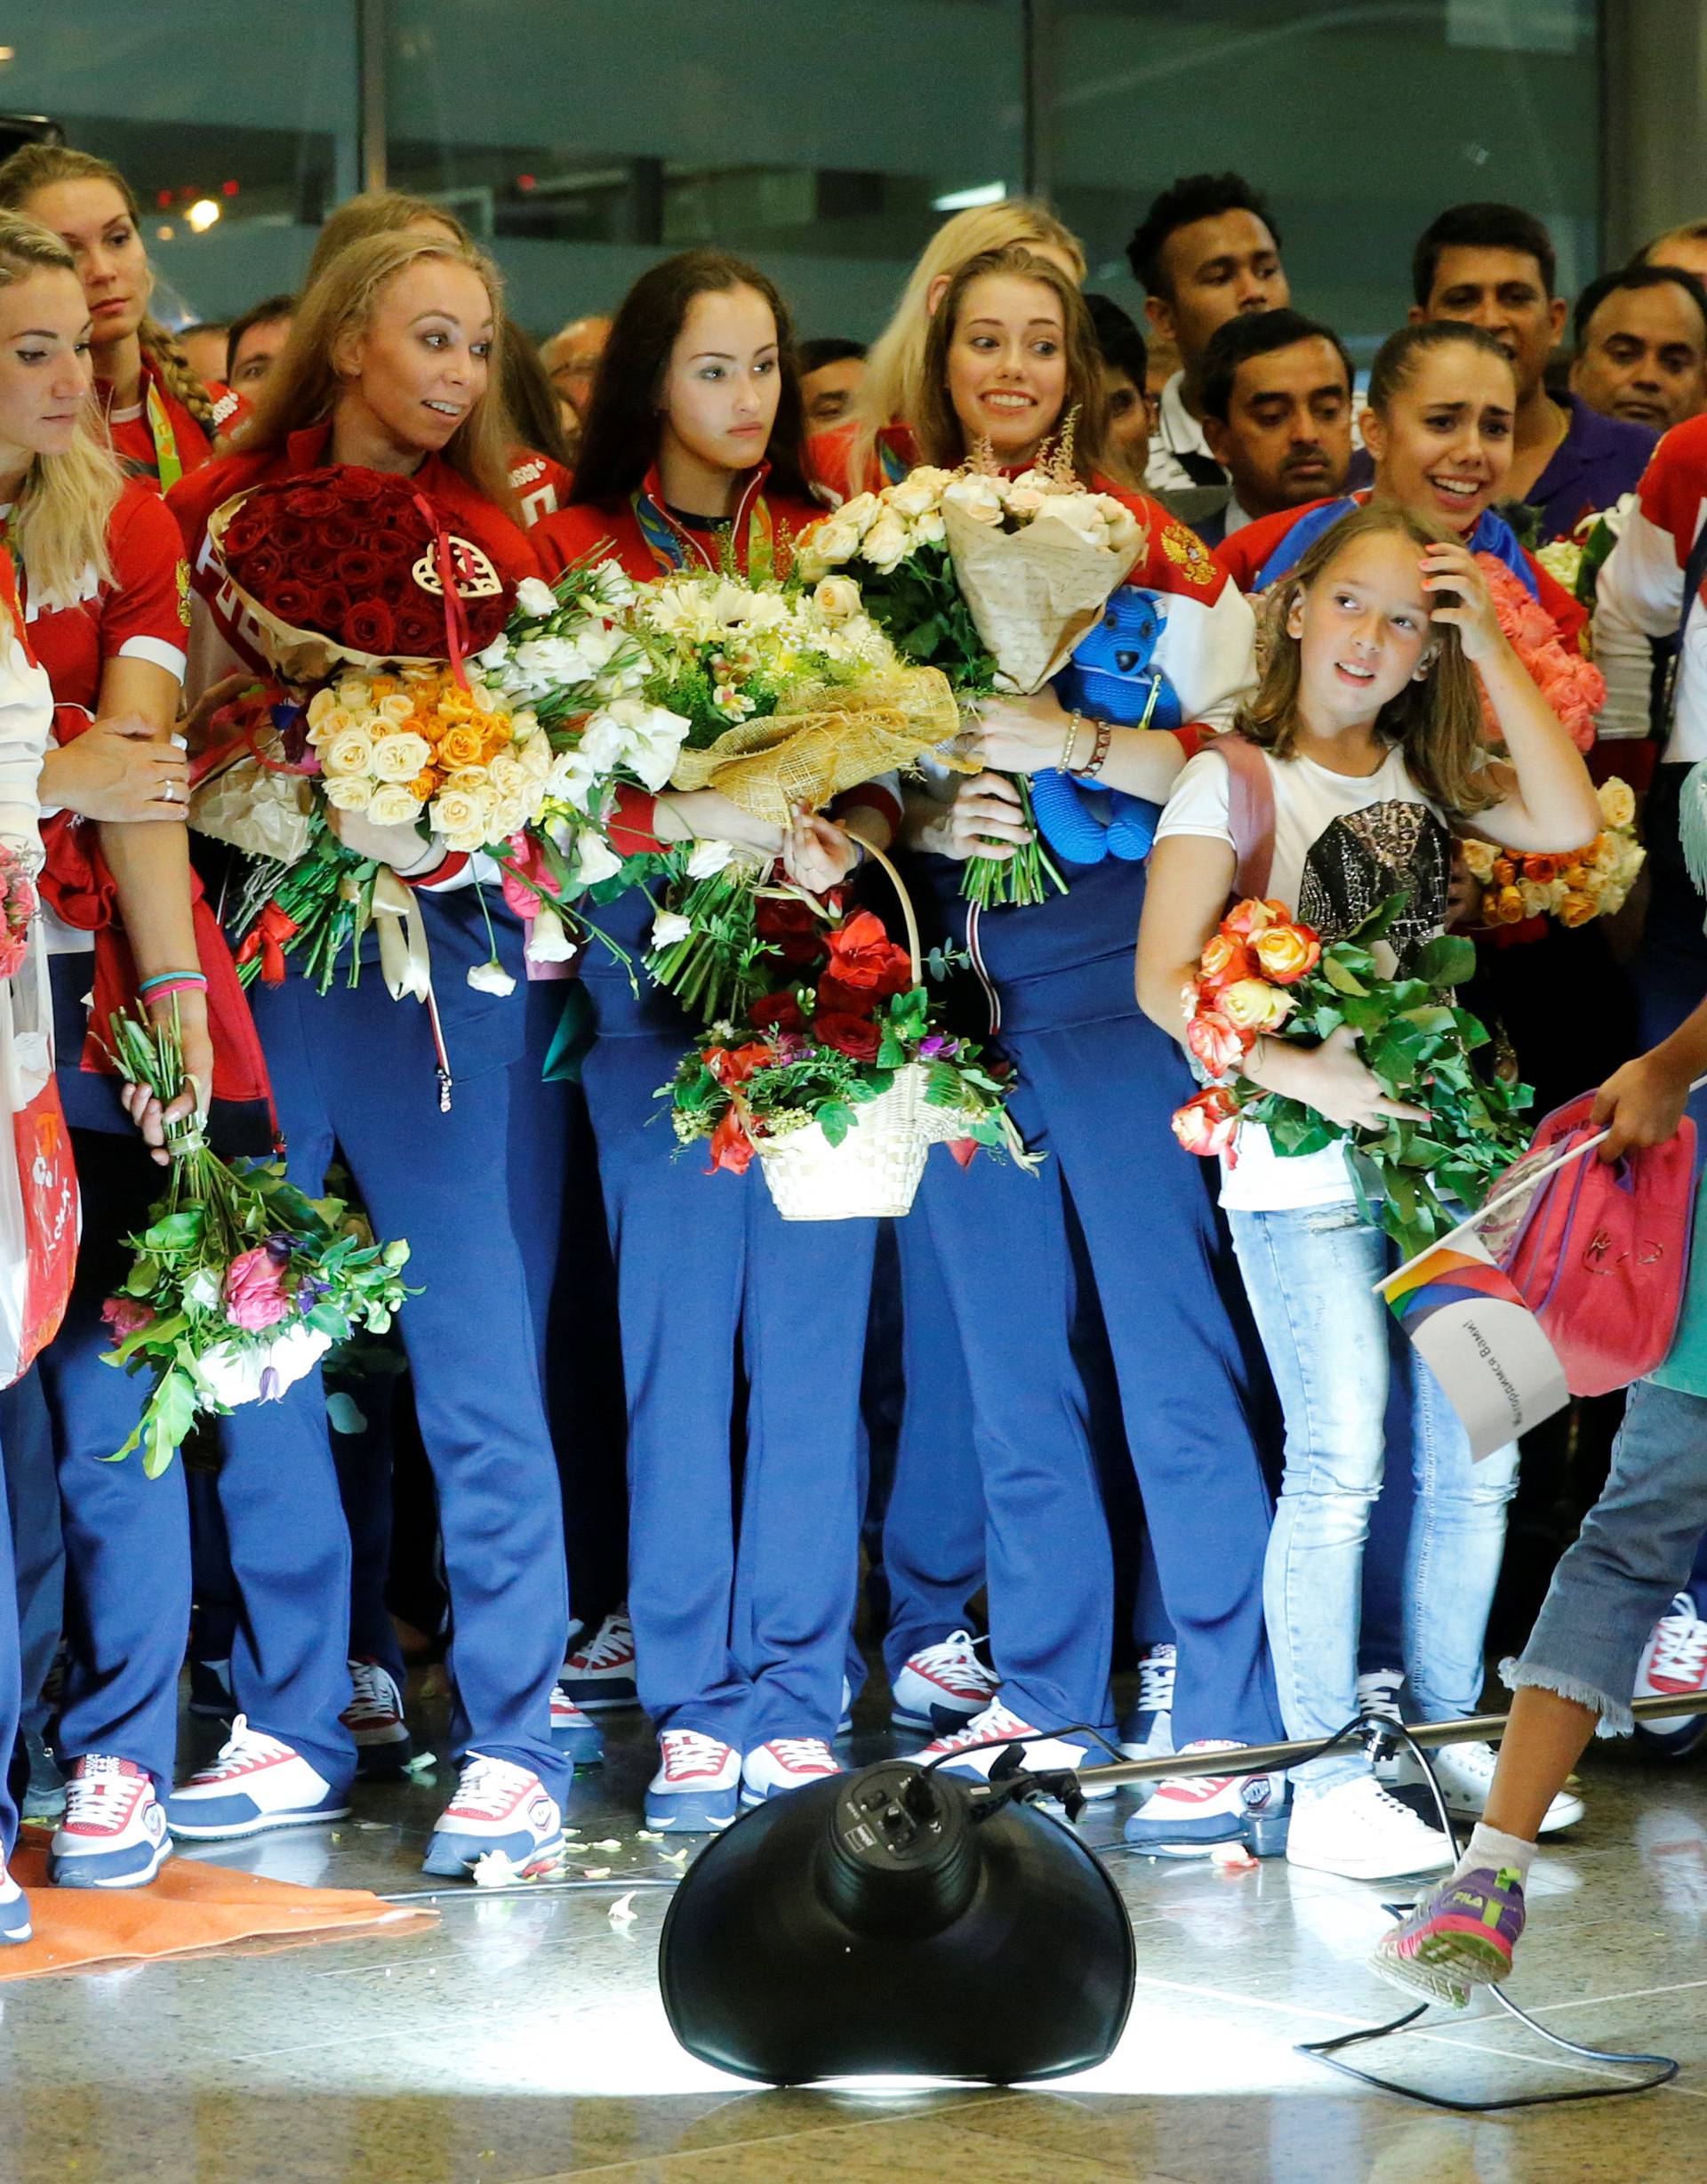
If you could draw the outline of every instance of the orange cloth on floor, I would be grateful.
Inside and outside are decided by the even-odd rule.
[[[306,1888],[187,1859],[170,1859],[152,1883],[135,1891],[62,1890],[46,1883],[46,1841],[26,1832],[8,1866],[12,1877],[28,1893],[34,1935],[28,1943],[0,1947],[0,1980],[62,1971],[104,1962],[162,1957],[258,1938],[333,1938],[345,1931],[385,1923],[412,1927],[423,1914],[401,1910],[366,1891]]]

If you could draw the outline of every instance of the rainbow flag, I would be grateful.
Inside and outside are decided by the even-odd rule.
[[[1564,1406],[1570,1400],[1562,1368],[1548,1337],[1514,1286],[1471,1232],[1461,1232],[1378,1285],[1408,1337],[1438,1378],[1470,1436],[1473,1457],[1479,1461]]]

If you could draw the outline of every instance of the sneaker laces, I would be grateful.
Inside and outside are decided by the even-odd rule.
[[[1382,1669],[1361,1674],[1357,1677],[1356,1696],[1359,1714],[1370,1714],[1396,1722],[1403,1722],[1398,1697],[1404,1682],[1405,1672],[1401,1669]]]
[[[244,1715],[240,1714],[233,1719],[230,1736],[212,1765],[197,1771],[191,1779],[196,1785],[222,1780],[246,1770],[260,1761],[295,1755],[281,1741],[249,1728]]]
[[[994,1692],[999,1681],[992,1668],[976,1655],[977,1642],[964,1628],[912,1655],[908,1665],[922,1674],[934,1671],[958,1673]]]
[[[475,1755],[465,1764],[450,1806],[459,1816],[495,1820],[508,1816],[515,1802],[518,1786],[528,1779],[525,1770],[507,1762]]]
[[[1038,1732],[998,1702],[994,1702],[959,1731],[936,1738],[927,1749],[933,1756],[951,1752],[959,1752],[1002,1741],[1016,1741],[1022,1738],[1037,1738]]]
[[[783,1766],[793,1771],[799,1771],[809,1768],[836,1770],[836,1762],[823,1739],[810,1738],[784,1738],[770,1740],[768,1746]]]
[[[341,1715],[346,1723],[353,1726],[374,1720],[396,1720],[399,1712],[399,1697],[394,1679],[378,1661],[352,1660],[349,1665],[353,1688],[353,1698]]]
[[[550,1711],[560,1725],[565,1721],[591,1726],[590,1722],[561,1682],[554,1685],[550,1704]]]
[[[579,1673],[593,1672],[627,1664],[633,1657],[634,1646],[631,1623],[626,1612],[618,1610],[606,1617],[591,1642],[570,1655]]]
[[[1141,1655],[1139,1662],[1140,1688],[1138,1711],[1146,1714],[1172,1713],[1177,1657],[1175,1646],[1169,1644],[1151,1648]]]
[[[104,1822],[108,1816],[105,1808],[116,1801],[121,1791],[138,1779],[136,1771],[125,1772],[128,1763],[112,1755],[92,1755],[83,1759],[78,1770],[67,1778],[64,1820],[65,1826]]]
[[[1665,1674],[1698,1689],[1707,1678],[1707,1622],[1698,1618],[1687,1595],[1679,1595],[1673,1603],[1673,1611],[1661,1619],[1655,1634],[1653,1658],[1647,1673],[1650,1680]],[[1678,1610],[1687,1602],[1687,1613]]]
[[[661,1734],[660,1742],[666,1774],[679,1770],[696,1770],[702,1766],[713,1770],[720,1768],[731,1748],[722,1741],[705,1733],[685,1730],[670,1730]]]

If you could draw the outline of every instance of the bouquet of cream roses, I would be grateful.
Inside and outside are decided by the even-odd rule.
[[[904,655],[942,667],[967,712],[995,689],[1030,694],[1062,667],[1131,567],[1142,543],[1140,525],[1122,501],[1087,487],[1074,475],[1069,435],[1052,456],[1010,479],[982,458],[954,472],[921,465],[897,486],[859,495],[808,534],[800,552],[806,575],[843,569],[859,578],[869,610]],[[1013,860],[969,859],[963,892],[982,905],[1042,901],[1048,883],[1062,890],[1065,884],[1035,839]],[[1015,783],[1029,822],[1031,814],[1023,778]]]

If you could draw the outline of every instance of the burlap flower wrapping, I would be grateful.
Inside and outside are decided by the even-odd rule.
[[[313,793],[308,780],[295,772],[274,771],[249,751],[244,751],[200,783],[191,794],[188,814],[193,830],[261,858],[292,865],[305,855],[313,833]],[[257,738],[275,760],[283,759],[283,745],[275,730]]]
[[[947,748],[961,729],[959,711],[950,686],[940,670],[926,667],[882,673],[853,687],[803,687],[790,694],[774,713],[733,727],[706,748],[683,747],[670,777],[671,785],[685,791],[711,786],[753,816],[786,827],[800,803],[819,809],[836,795],[886,771],[912,766],[931,751],[955,771],[976,772],[978,765]]]
[[[1097,621],[1108,598],[1142,553],[1142,546],[1125,553],[1087,543],[1060,521],[1038,519],[1012,533],[980,521],[953,502],[945,502],[942,510],[958,582],[985,646],[998,662],[1001,684],[1019,695],[1033,693],[1066,663],[1078,642]]]

